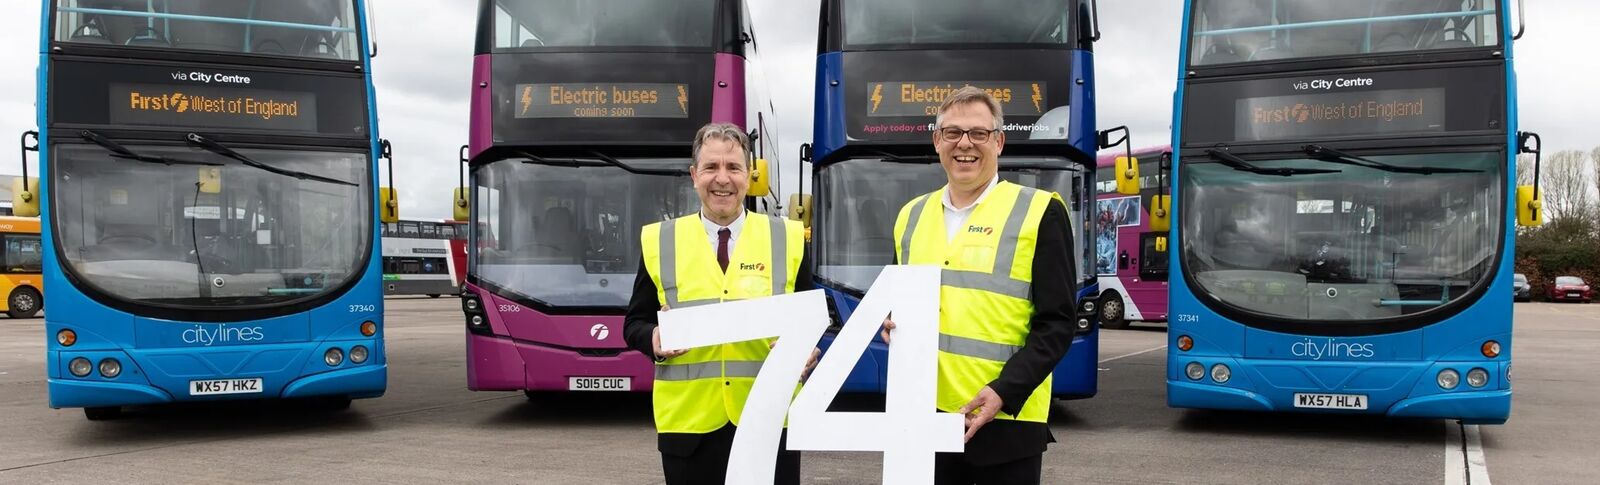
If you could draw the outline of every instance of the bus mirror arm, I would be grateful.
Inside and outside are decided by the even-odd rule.
[[[1091,10],[1090,17],[1092,33],[1087,40],[1091,42],[1098,42],[1102,37],[1098,15],[1098,0],[1091,0],[1090,5]]]
[[[1525,32],[1525,9],[1523,0],[1517,0],[1517,8],[1518,26],[1516,34],[1513,36],[1513,40],[1520,40]]]
[[[31,151],[38,152],[39,146],[38,131],[25,131],[21,136],[20,143],[21,152],[19,159],[22,165],[21,171],[22,175],[22,187],[24,192],[18,195],[23,197],[25,202],[31,200],[32,196],[32,189],[29,185],[29,181],[27,161],[27,152]],[[32,146],[28,142],[29,138],[33,139]]]
[[[1534,201],[1539,200],[1539,182],[1541,169],[1542,147],[1542,138],[1537,133],[1529,132],[1519,132],[1519,153],[1530,153],[1534,155],[1535,166],[1533,176]]]

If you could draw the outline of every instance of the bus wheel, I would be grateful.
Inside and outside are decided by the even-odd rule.
[[[12,292],[8,298],[8,307],[7,314],[12,318],[32,318],[37,314],[42,305],[42,299],[40,295],[36,290],[26,287],[18,287]]]
[[[118,418],[121,414],[121,407],[111,406],[113,407],[88,407],[83,409],[86,418],[91,421],[104,421]]]
[[[1102,328],[1113,329],[1122,329],[1128,327],[1128,323],[1124,318],[1124,303],[1120,294],[1115,291],[1109,291],[1102,295],[1100,302],[1100,322]]]

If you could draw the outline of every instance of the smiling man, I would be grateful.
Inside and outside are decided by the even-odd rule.
[[[940,453],[936,459],[936,484],[1013,484],[1040,483],[1043,451],[1052,439],[1047,423],[1051,399],[1050,373],[1071,345],[1076,289],[1067,212],[1059,195],[1002,181],[998,177],[998,159],[1005,145],[1001,105],[985,91],[969,86],[950,94],[938,110],[933,141],[949,183],[943,188],[911,200],[900,212],[894,230],[898,263],[941,266],[937,408],[966,416],[965,453]],[[893,321],[885,321],[884,340],[892,337]]]
[[[701,212],[645,226],[641,232],[642,260],[623,330],[630,347],[656,359],[652,404],[666,484],[723,483],[737,424],[757,374],[774,341],[767,339],[683,350],[661,349],[657,315],[660,311],[813,289],[812,277],[804,253],[804,230],[798,222],[747,211],[744,204],[751,178],[748,156],[748,138],[738,126],[715,122],[700,129],[693,140],[690,176],[701,203]],[[780,449],[775,477],[778,484],[799,484],[800,453]],[[818,352],[814,351],[808,370],[815,365]]]

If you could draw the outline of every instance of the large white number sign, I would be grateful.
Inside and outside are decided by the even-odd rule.
[[[740,421],[729,462],[727,481],[733,484],[772,484],[778,443],[786,410],[789,421],[788,447],[793,450],[876,451],[884,452],[883,484],[925,484],[933,481],[934,453],[963,451],[963,419],[960,415],[936,412],[936,392],[939,268],[919,266],[887,266],[839,334],[791,406],[789,398],[811,352],[829,323],[825,298],[820,290],[676,310],[659,313],[662,348],[679,349],[775,337],[779,340],[759,372]],[[896,324],[889,361],[886,403],[884,413],[826,412],[849,373],[892,311]]]

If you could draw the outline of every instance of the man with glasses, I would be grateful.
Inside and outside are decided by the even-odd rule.
[[[968,86],[950,94],[937,111],[933,141],[948,182],[945,187],[909,201],[900,212],[894,228],[897,263],[941,266],[937,409],[964,415],[966,423],[965,453],[940,453],[936,459],[936,484],[1012,484],[1041,482],[1042,453],[1053,439],[1047,423],[1051,400],[1051,371],[1068,350],[1072,339],[1076,289],[1067,212],[1059,194],[999,181],[998,159],[1005,144],[1001,105],[983,90]],[[882,336],[887,342],[893,334],[894,322],[885,320]]]

